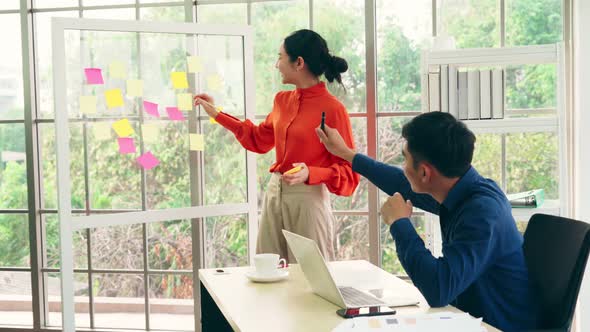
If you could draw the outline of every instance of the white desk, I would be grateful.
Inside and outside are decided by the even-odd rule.
[[[232,330],[248,332],[281,331],[330,331],[344,320],[336,314],[337,306],[314,294],[298,265],[290,265],[288,279],[280,282],[267,284],[250,282],[244,274],[252,267],[223,268],[229,274],[216,274],[215,269],[199,269],[199,277],[201,284],[201,307],[203,332]],[[397,315],[443,311],[461,312],[454,307],[430,308],[417,289],[410,284],[363,260],[330,263],[330,268],[338,286],[353,286],[362,290],[382,289],[385,297],[395,294],[406,297],[420,297],[420,306],[396,307]],[[485,325],[488,331],[499,331],[489,325]]]

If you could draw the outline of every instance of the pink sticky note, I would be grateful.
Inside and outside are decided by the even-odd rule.
[[[118,138],[119,152],[122,154],[136,153],[136,149],[133,138],[125,137],[123,138]]]
[[[99,68],[85,68],[84,71],[85,71],[86,81],[87,84],[104,84],[103,78],[102,76],[101,69]]]
[[[181,121],[186,119],[181,111],[179,111],[177,107],[166,107],[166,111],[170,119],[174,121]]]
[[[158,109],[158,104],[147,101],[143,101],[143,104],[145,112],[151,115],[158,117],[160,117]]]
[[[159,164],[160,163],[158,159],[150,152],[148,151],[136,159],[139,164],[145,169],[148,170],[153,168]]]

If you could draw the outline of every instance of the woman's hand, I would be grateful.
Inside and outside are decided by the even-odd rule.
[[[303,168],[299,171],[295,173],[289,174],[283,174],[282,177],[283,181],[287,183],[289,185],[293,185],[301,183],[305,183],[308,180],[309,176],[309,170],[305,163],[293,163],[293,167],[301,166],[299,167]]]
[[[214,100],[210,95],[206,94],[198,94],[194,96],[194,105],[197,106],[202,106],[203,108],[210,117],[214,118],[220,113],[215,109],[214,104]]]

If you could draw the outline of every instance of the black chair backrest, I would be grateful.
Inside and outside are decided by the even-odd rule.
[[[531,218],[524,234],[524,240],[523,249],[529,272],[529,276],[533,284],[541,306],[541,320],[539,328],[550,329],[561,329],[568,331],[570,327],[590,248],[590,224],[575,220],[551,215],[535,214]]]

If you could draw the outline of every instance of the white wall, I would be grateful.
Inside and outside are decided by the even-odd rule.
[[[590,0],[574,0],[573,8],[574,22],[574,30],[573,34],[574,40],[574,108],[576,113],[577,139],[576,185],[576,218],[590,223],[590,97]],[[580,294],[580,307],[578,313],[582,332],[590,332],[590,264],[586,269],[585,277]]]

